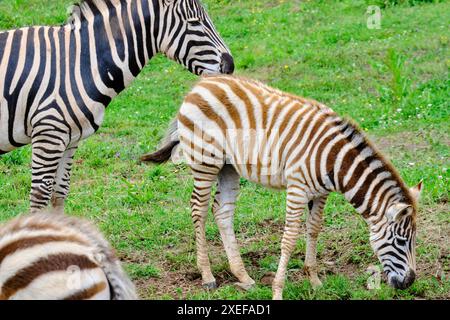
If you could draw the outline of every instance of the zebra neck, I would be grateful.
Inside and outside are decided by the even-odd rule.
[[[356,131],[347,138],[335,160],[337,167],[334,176],[335,185],[337,190],[343,194],[346,198],[364,218],[369,219],[369,222],[378,221],[381,216],[393,201],[404,199],[408,197],[404,184],[392,165],[378,153],[362,134]]]
[[[159,1],[152,1],[132,0],[128,1],[112,0],[95,0],[81,2],[73,11],[71,19],[72,32],[77,33],[81,42],[81,50],[85,49],[85,54],[81,55],[81,63],[85,63],[91,66],[97,66],[97,72],[106,87],[113,89],[117,95],[126,88],[135,78],[145,66],[150,59],[159,51],[156,39],[159,39],[159,26],[160,14]]]

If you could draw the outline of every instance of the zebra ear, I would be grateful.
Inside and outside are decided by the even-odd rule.
[[[417,200],[417,203],[420,199],[423,188],[423,180],[422,180],[414,187],[410,188],[411,195],[412,195],[416,202]]]
[[[392,222],[397,222],[401,220],[410,210],[406,210],[411,207],[410,205],[403,203],[397,203],[388,208],[387,212],[386,213],[388,220]]]

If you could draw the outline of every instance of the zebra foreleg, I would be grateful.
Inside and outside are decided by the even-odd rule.
[[[213,289],[217,286],[216,281],[212,273],[208,253],[205,228],[206,226],[206,220],[209,209],[209,204],[212,186],[216,180],[217,174],[220,169],[201,165],[192,165],[191,167],[194,177],[194,189],[192,193],[191,200],[192,217],[195,229],[197,254],[197,266],[201,273],[203,286],[207,289]]]
[[[47,206],[52,196],[57,171],[59,164],[65,153],[67,137],[51,135],[41,134],[32,137],[32,180],[30,198],[30,212],[35,213],[43,211]]]
[[[299,188],[295,186],[288,186],[287,192],[286,211],[286,220],[284,232],[281,244],[281,255],[277,271],[272,288],[274,300],[281,300],[286,276],[288,263],[300,234],[300,226],[302,213],[308,202],[306,195]]]
[[[70,189],[70,179],[72,166],[73,162],[73,158],[78,146],[78,143],[65,151],[61,160],[58,166],[55,178],[54,184],[54,188],[51,202],[55,213],[64,213],[64,204]]]
[[[232,273],[236,276],[239,281],[236,285],[246,290],[250,289],[256,282],[248,275],[240,254],[238,244],[234,233],[233,220],[236,200],[239,192],[239,175],[231,165],[225,165],[219,174],[218,183],[218,188],[214,199],[213,212],[216,222],[218,226],[231,269]]]
[[[305,263],[305,270],[308,275],[313,288],[317,288],[322,284],[318,277],[317,263],[316,259],[317,253],[317,239],[318,235],[321,230],[323,219],[323,210],[327,200],[327,196],[323,196],[309,202],[309,211],[307,219],[307,241]]]

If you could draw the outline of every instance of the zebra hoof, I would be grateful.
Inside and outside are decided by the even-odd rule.
[[[311,285],[314,290],[319,289],[321,286],[322,288],[322,282],[317,278],[312,278],[314,279],[310,279],[310,281]]]
[[[274,293],[273,296],[272,300],[278,301],[283,300],[282,293],[283,292],[276,292],[278,293]]]
[[[217,285],[215,281],[212,282],[206,283],[205,283],[202,285],[204,289],[211,290],[216,289],[217,287]]]
[[[245,291],[249,291],[250,290],[255,286],[255,282],[253,281],[254,282],[245,283],[237,282],[234,284],[236,287]]]

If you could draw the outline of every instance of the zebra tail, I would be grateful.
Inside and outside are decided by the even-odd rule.
[[[139,299],[134,285],[128,277],[122,268],[118,261],[104,261],[101,266],[108,280],[110,287],[112,300],[137,300]]]
[[[168,132],[165,137],[162,141],[160,149],[152,153],[146,154],[139,159],[143,162],[164,163],[170,159],[172,155],[172,151],[177,147],[180,142],[179,140],[177,128],[177,121],[176,119],[171,122]]]

